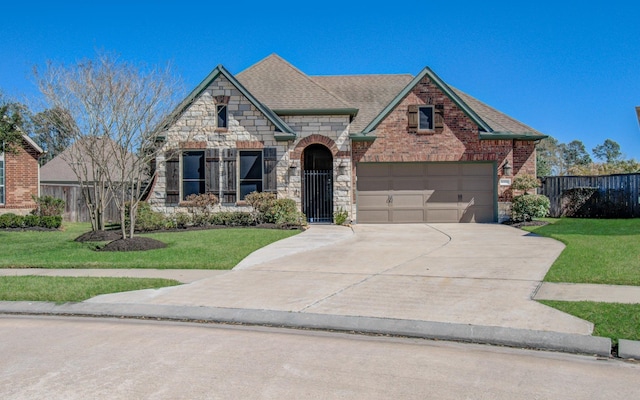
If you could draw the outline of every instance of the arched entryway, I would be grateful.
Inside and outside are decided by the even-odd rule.
[[[303,164],[303,211],[310,223],[325,222],[333,222],[333,156],[330,150],[322,144],[311,144],[304,149],[302,160]]]

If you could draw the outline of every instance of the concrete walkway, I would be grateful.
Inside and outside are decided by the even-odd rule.
[[[531,296],[545,296],[546,284],[540,286],[541,279],[565,246],[559,242],[499,224],[414,224],[410,225],[357,225],[352,228],[330,225],[315,225],[299,235],[277,242],[250,255],[232,271],[164,270],[38,270],[39,274],[77,276],[152,276],[170,278],[189,283],[181,286],[97,296],[82,303],[59,306],[21,302],[0,304],[0,312],[32,312],[136,316],[178,319],[192,318],[217,321],[374,332],[544,348],[601,354],[610,352],[610,340],[591,337],[592,324],[533,301]],[[0,270],[2,275],[33,274],[34,270]]]

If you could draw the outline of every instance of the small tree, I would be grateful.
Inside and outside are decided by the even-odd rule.
[[[106,204],[104,194],[112,197],[119,211],[122,238],[133,237],[138,205],[152,181],[150,164],[161,148],[160,122],[173,106],[180,93],[177,89],[177,80],[173,77],[169,68],[151,68],[121,61],[114,54],[98,53],[96,60],[85,60],[71,66],[48,64],[44,73],[35,72],[40,89],[45,96],[51,109],[64,110],[62,114],[70,118],[56,118],[60,113],[46,116],[48,122],[62,132],[70,134],[74,142],[82,142],[81,151],[72,155],[73,159],[68,161],[81,182],[87,179],[91,171],[96,196],[88,198],[98,212],[94,229],[103,229],[102,210]]]
[[[4,97],[0,91],[0,153],[5,152],[12,153],[16,151],[22,140],[23,128],[25,121],[24,117],[26,110],[25,106],[16,102],[11,102],[4,98]]]
[[[534,189],[540,187],[540,183],[538,179],[534,176],[529,174],[521,174],[516,177],[511,185],[512,189],[516,190],[520,190],[524,191],[524,194],[528,194],[528,190]]]

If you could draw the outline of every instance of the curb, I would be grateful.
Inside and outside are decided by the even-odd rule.
[[[611,357],[611,340],[607,338],[583,335],[499,327],[411,320],[369,317],[290,312],[282,311],[202,307],[125,304],[69,303],[59,305],[46,302],[26,302],[0,302],[0,314],[63,315],[73,315],[105,317],[154,318],[158,319],[270,326],[303,329],[351,332],[475,343],[593,355]]]

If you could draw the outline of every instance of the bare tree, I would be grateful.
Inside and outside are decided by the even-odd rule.
[[[154,68],[121,61],[113,54],[98,53],[96,60],[87,60],[68,67],[49,63],[43,73],[35,72],[40,89],[49,102],[49,107],[64,110],[74,121],[73,137],[80,150],[73,155],[79,181],[91,173],[94,180],[95,197],[93,201],[96,212],[97,229],[104,229],[103,213],[106,199],[111,196],[119,210],[122,238],[133,237],[138,204],[151,183],[149,165],[159,149],[159,134],[156,128],[174,104],[179,95],[178,82],[173,76],[169,68]]]

